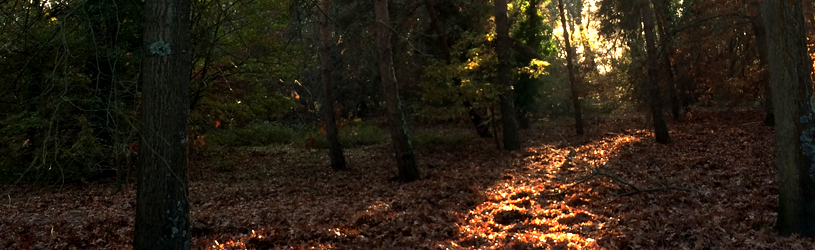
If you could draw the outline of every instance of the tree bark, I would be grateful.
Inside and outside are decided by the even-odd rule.
[[[755,16],[751,16],[749,20],[750,20],[756,41],[757,48],[759,56],[760,68],[763,70],[759,77],[763,86],[765,92],[764,95],[765,96],[764,101],[765,117],[763,121],[765,125],[772,126],[774,125],[774,114],[772,100],[772,90],[767,72],[768,68],[767,33],[767,29],[762,16],[761,9],[761,1],[760,1],[752,4],[752,5],[758,12]]]
[[[188,94],[191,68],[190,27],[190,0],[152,0],[145,3],[144,14],[142,80],[143,80],[141,125],[140,160],[134,240],[134,249],[190,249],[190,226],[186,161],[187,133],[187,119],[189,112]]]
[[[495,0],[494,5],[496,30],[497,36],[496,41],[497,47],[498,69],[498,75],[499,85],[502,90],[499,96],[502,116],[504,149],[511,151],[520,150],[520,142],[518,136],[518,125],[515,113],[512,80],[510,49],[509,24],[507,14],[507,0]]]
[[[449,50],[449,45],[446,38],[441,21],[436,12],[434,2],[431,0],[424,0],[431,22],[431,24],[437,36],[437,42],[443,54],[445,61],[448,65],[452,64],[451,52]],[[489,125],[485,123],[485,119],[476,111],[471,102],[463,97],[463,93],[459,92],[459,97],[463,98],[462,104],[467,111],[468,115],[476,129],[476,131],[480,137],[490,137]],[[463,81],[459,78],[454,76],[453,80],[457,86],[463,86]]]
[[[649,93],[649,106],[651,110],[654,127],[655,138],[658,143],[669,143],[670,139],[666,123],[663,117],[662,110],[661,96],[659,88],[659,82],[658,78],[659,72],[655,39],[654,23],[653,18],[654,14],[649,2],[645,0],[641,1],[641,14],[646,41],[646,45],[648,61],[647,65],[648,77],[648,83],[645,83]]]
[[[575,74],[575,68],[573,63],[574,53],[571,46],[570,37],[565,16],[565,9],[563,5],[563,0],[558,0],[558,5],[563,32],[566,53],[567,69],[569,77],[574,110],[575,122],[575,130],[578,135],[583,135],[584,133],[581,108],[579,97],[579,93],[577,88],[578,84]]]
[[[801,0],[780,1],[776,0],[764,0],[759,9],[767,28],[766,40],[770,81],[772,86],[773,103],[776,123],[776,163],[778,168],[779,188],[779,202],[776,229],[783,235],[799,234],[806,237],[815,237],[815,182],[812,177],[815,170],[815,105],[811,78],[812,64],[807,49],[806,31]]]
[[[681,106],[676,87],[676,83],[673,65],[672,64],[671,59],[673,48],[671,44],[672,38],[667,18],[665,15],[665,8],[663,0],[653,0],[654,7],[656,8],[657,23],[661,40],[662,48],[663,70],[667,76],[666,80],[666,84],[669,93],[671,105],[671,113],[674,120],[681,119]]]
[[[381,79],[387,104],[389,126],[390,126],[392,142],[396,156],[398,171],[398,179],[402,182],[409,182],[417,180],[421,177],[416,165],[415,158],[403,112],[398,92],[398,87],[393,66],[392,49],[390,38],[388,0],[375,0],[375,13],[377,22],[376,33],[376,42]]]
[[[331,63],[329,33],[329,21],[328,17],[330,10],[331,0],[322,0],[322,11],[320,27],[320,35],[321,45],[320,49],[321,67],[321,75],[323,86],[323,103],[322,108],[325,121],[325,127],[332,170],[342,170],[346,169],[346,162],[340,142],[336,124],[336,119],[334,111],[333,85],[331,78]]]

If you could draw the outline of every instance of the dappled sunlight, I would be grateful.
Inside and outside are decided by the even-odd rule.
[[[261,229],[257,230],[252,230],[250,235],[245,235],[238,240],[229,240],[222,242],[215,240],[205,249],[214,250],[237,250],[260,249],[294,249],[298,250],[315,249],[337,249],[336,243],[323,243],[315,241],[309,241],[285,245],[279,244],[284,237],[282,234],[286,233],[278,230]],[[331,229],[327,231],[338,238],[353,237],[355,233],[342,229]]]
[[[596,239],[618,234],[612,225],[617,224],[620,220],[611,216],[603,210],[594,208],[608,201],[608,197],[601,197],[594,187],[580,183],[580,178],[589,175],[592,169],[603,166],[629,144],[642,142],[645,137],[651,134],[645,130],[633,130],[623,133],[606,133],[601,138],[576,147],[565,147],[552,144],[535,145],[524,149],[525,158],[519,164],[524,165],[518,171],[507,173],[502,180],[483,191],[487,200],[468,212],[465,223],[461,224],[458,229],[461,236],[453,245],[465,247],[477,245],[491,245],[498,249],[508,246],[521,246],[521,248],[544,248],[564,247],[570,249],[600,249]]]

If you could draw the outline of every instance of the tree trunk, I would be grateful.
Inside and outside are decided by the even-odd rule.
[[[646,41],[647,57],[648,83],[645,83],[649,93],[649,98],[648,102],[651,110],[655,136],[658,143],[669,143],[670,139],[666,123],[663,117],[662,110],[661,96],[659,88],[659,79],[658,81],[659,70],[657,62],[657,54],[655,40],[654,22],[653,19],[654,14],[649,2],[644,0],[641,3],[641,14]]]
[[[496,31],[497,35],[496,44],[497,42],[498,74],[499,86],[503,89],[499,96],[502,116],[504,149],[512,151],[520,149],[520,142],[518,136],[518,127],[513,100],[512,75],[511,68],[510,47],[509,26],[507,14],[507,4],[506,0],[495,0],[494,2]]]
[[[815,182],[812,177],[815,167],[815,105],[811,78],[812,64],[808,54],[804,19],[801,0],[780,1],[776,0],[764,0],[760,12],[767,28],[766,41],[770,81],[772,86],[773,103],[776,120],[776,163],[778,168],[779,188],[779,202],[776,229],[783,235],[799,234],[808,237],[815,237]]]
[[[558,0],[558,5],[563,32],[566,54],[567,66],[573,102],[575,119],[575,127],[577,135],[583,135],[584,133],[583,125],[581,108],[577,86],[578,86],[577,80],[575,74],[575,68],[573,64],[574,53],[571,46],[569,33],[565,16],[565,10],[563,4],[563,0]]]
[[[431,24],[437,36],[437,42],[443,54],[445,61],[448,65],[452,64],[452,60],[448,42],[444,33],[443,27],[434,6],[434,2],[431,0],[424,0],[431,22]],[[484,118],[476,111],[471,102],[463,97],[463,93],[459,92],[459,96],[463,98],[463,99],[462,104],[467,111],[468,115],[476,129],[476,131],[480,137],[487,137],[491,136],[488,124],[484,122]],[[454,77],[453,79],[457,86],[462,86],[463,82],[460,78]]]
[[[134,239],[134,249],[190,249],[190,228],[186,158],[187,141],[186,137],[189,109],[188,96],[191,66],[190,29],[190,0],[153,0],[145,2],[144,15],[142,79],[143,83],[142,100],[140,159]]]
[[[667,18],[665,15],[665,11],[664,1],[660,0],[653,0],[654,7],[656,8],[657,23],[660,35],[662,48],[663,70],[667,76],[666,81],[666,85],[668,89],[671,103],[671,113],[674,120],[681,119],[681,106],[676,87],[676,83],[674,71],[671,59],[673,49],[672,42],[672,38]]]
[[[393,67],[392,48],[390,37],[388,2],[387,0],[375,0],[375,12],[377,21],[376,34],[376,42],[381,79],[387,104],[389,126],[390,126],[392,142],[396,156],[398,171],[398,177],[401,182],[411,182],[420,178],[420,174],[416,165],[415,158],[403,112],[398,92],[398,87]]]
[[[768,68],[767,41],[767,30],[761,12],[761,1],[751,4],[758,12],[755,16],[749,17],[756,41],[762,73],[760,74],[759,78],[762,82],[761,83],[765,92],[764,104],[765,113],[764,124],[770,126],[774,126],[774,114],[772,102],[772,92],[767,72]]]
[[[322,11],[320,27],[320,35],[321,45],[320,49],[321,65],[321,76],[323,84],[323,106],[322,106],[324,118],[326,134],[329,148],[329,154],[332,170],[342,170],[346,169],[346,162],[339,139],[334,111],[334,107],[333,88],[331,78],[331,63],[329,33],[329,22],[328,17],[330,10],[331,0],[322,0]]]

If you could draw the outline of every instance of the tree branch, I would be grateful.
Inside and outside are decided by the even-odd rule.
[[[620,194],[616,196],[612,199],[606,203],[606,204],[614,201],[623,196],[628,196],[641,193],[654,192],[668,190],[673,190],[691,192],[696,191],[693,189],[677,186],[672,186],[662,185],[657,187],[651,188],[642,188],[612,173],[607,172],[601,168],[601,169],[592,170],[592,173],[587,176],[580,179],[568,186],[572,187],[577,185],[588,181],[598,176],[604,176],[609,178],[616,182],[623,184],[623,185],[631,187],[634,190],[632,191]]]

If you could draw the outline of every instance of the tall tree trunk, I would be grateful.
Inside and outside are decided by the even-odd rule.
[[[408,133],[408,129],[405,120],[398,92],[398,87],[393,66],[392,49],[390,37],[388,2],[387,0],[375,0],[375,10],[376,18],[378,23],[376,29],[376,42],[381,79],[387,103],[388,117],[393,147],[396,154],[397,165],[398,169],[398,177],[401,182],[411,182],[420,178],[420,174],[417,167],[413,150]]]
[[[507,4],[506,0],[494,0],[495,20],[497,37],[496,42],[497,43],[498,75],[499,85],[502,90],[499,96],[502,116],[504,149],[512,151],[520,149],[520,142],[518,136],[518,127],[513,100],[512,75],[511,68],[510,47],[509,26],[507,14]]]
[[[430,0],[424,0],[431,22],[431,24],[437,36],[438,45],[443,54],[445,61],[448,65],[452,64],[451,52],[449,50],[449,45],[446,39],[441,21],[435,9],[434,1]],[[491,136],[489,129],[489,125],[485,123],[485,119],[477,112],[470,101],[462,96],[464,94],[459,91],[459,96],[463,98],[462,104],[467,111],[468,115],[476,129],[476,131],[480,137],[487,137]],[[454,77],[453,79],[457,86],[462,86],[463,82],[460,78]]]
[[[646,84],[649,94],[649,98],[648,102],[651,110],[655,136],[658,143],[669,143],[670,139],[666,123],[663,117],[658,78],[659,72],[655,39],[654,23],[653,18],[654,14],[649,2],[645,0],[641,0],[641,14],[646,41],[646,45],[648,61],[647,65],[648,77],[648,83]]]
[[[152,0],[145,3],[144,14],[142,79],[143,83],[142,100],[140,159],[134,239],[134,249],[190,249],[190,228],[186,158],[187,141],[186,137],[189,109],[188,96],[191,67],[190,26],[190,0]]]
[[[764,105],[765,113],[764,124],[770,126],[774,126],[774,114],[772,100],[772,90],[767,72],[768,68],[767,33],[767,29],[761,13],[761,1],[751,4],[758,12],[755,16],[751,16],[749,20],[753,29],[759,56],[760,64],[760,68],[764,71],[759,77],[762,82],[761,83],[765,92]]]
[[[799,234],[808,237],[815,237],[815,181],[812,176],[815,171],[815,105],[811,77],[812,63],[807,50],[806,32],[801,0],[782,1],[778,0],[764,0],[760,12],[767,28],[766,40],[770,81],[772,85],[773,104],[776,118],[776,163],[778,168],[779,188],[779,202],[776,229],[783,235]]]
[[[321,45],[320,49],[321,65],[321,76],[323,84],[323,103],[322,108],[325,121],[325,127],[329,149],[329,153],[332,170],[342,170],[346,169],[346,162],[339,139],[336,123],[334,108],[333,87],[331,77],[331,63],[329,33],[329,21],[328,17],[330,10],[331,0],[322,0],[322,11],[320,27],[320,35]]]
[[[676,87],[676,83],[673,65],[672,66],[671,58],[673,49],[672,42],[672,36],[670,32],[670,29],[667,18],[665,14],[666,12],[663,0],[653,0],[654,7],[656,8],[657,23],[660,35],[662,47],[661,51],[663,62],[663,70],[667,76],[666,83],[669,92],[671,104],[671,113],[674,120],[681,119],[681,106]]]
[[[575,56],[571,45],[569,32],[565,16],[565,9],[563,5],[563,0],[558,0],[558,5],[562,27],[566,53],[567,69],[569,77],[572,96],[574,109],[575,123],[575,130],[578,135],[584,135],[581,107],[579,97],[577,80],[575,74],[575,68],[573,64],[573,60]]]

